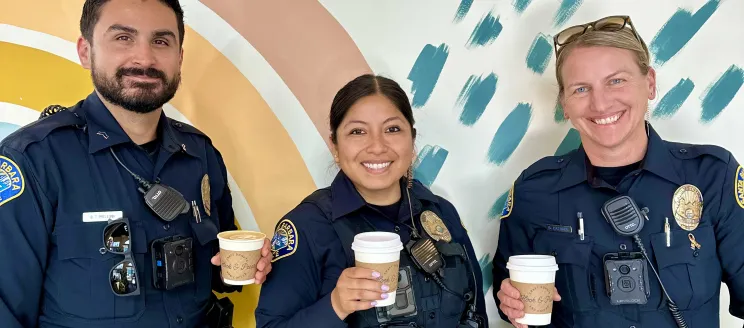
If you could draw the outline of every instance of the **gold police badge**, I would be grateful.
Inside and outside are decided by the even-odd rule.
[[[421,223],[424,229],[434,240],[438,241],[442,240],[449,243],[452,239],[451,235],[449,231],[444,223],[434,212],[428,210],[421,213]]]
[[[211,205],[210,184],[209,177],[206,173],[202,178],[201,183],[201,194],[205,211],[208,216],[211,216]]]
[[[673,195],[672,206],[672,210],[677,224],[683,229],[687,231],[691,231],[697,228],[701,218],[703,207],[703,197],[701,191],[693,185],[685,184],[677,189]]]

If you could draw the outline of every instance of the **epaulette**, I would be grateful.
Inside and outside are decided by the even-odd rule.
[[[303,199],[299,204],[306,203],[313,204],[319,208],[325,215],[328,220],[332,220],[332,209],[331,202],[327,201],[332,197],[331,187],[327,187],[318,189]]]
[[[544,172],[554,171],[563,169],[570,160],[572,154],[574,154],[575,150],[570,153],[559,156],[547,156],[540,159],[534,163],[524,170],[521,176],[522,179],[525,180]]]
[[[77,115],[74,111],[81,103],[79,103],[74,106],[69,108],[58,105],[51,105],[44,109],[39,119],[17,130],[8,136],[3,141],[3,145],[22,152],[31,144],[44,140],[50,134],[57,129],[67,127],[79,127],[85,124],[84,120]]]
[[[180,132],[185,133],[193,134],[201,136],[211,141],[211,140],[208,135],[207,135],[198,129],[191,125],[171,118],[168,118],[170,125]]]
[[[731,154],[729,151],[722,147],[714,145],[690,144],[668,142],[668,147],[673,156],[679,159],[685,160],[686,159],[692,159],[703,156],[712,156],[726,163],[730,160]]]

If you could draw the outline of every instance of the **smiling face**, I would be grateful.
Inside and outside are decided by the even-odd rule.
[[[647,74],[643,74],[633,51],[608,46],[574,47],[562,62],[561,72],[563,89],[561,99],[565,115],[581,135],[582,142],[587,149],[615,149],[643,139],[645,134],[644,123],[645,114],[648,109],[648,101],[655,98],[655,71],[650,67]]]
[[[180,45],[178,21],[175,11],[158,0],[111,0],[100,9],[100,16],[95,26],[90,41],[82,37],[78,40],[78,51],[83,66],[91,71],[94,85],[103,98],[114,104],[138,113],[147,113],[159,108],[174,96],[180,82],[180,68],[182,60],[182,50]]]
[[[405,175],[413,160],[413,148],[414,144],[412,127],[400,110],[386,97],[380,94],[374,94],[359,99],[347,111],[336,132],[336,140],[333,149],[336,162],[354,184],[357,189],[365,199],[382,197],[372,195],[390,194],[399,196],[400,190],[399,180]]]

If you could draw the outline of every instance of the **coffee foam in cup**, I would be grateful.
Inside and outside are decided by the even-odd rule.
[[[223,281],[227,284],[234,285],[246,285],[255,283],[255,274],[257,270],[257,264],[261,257],[261,252],[266,236],[260,232],[236,230],[222,232],[218,234],[221,262],[221,269]]]
[[[541,255],[522,255],[518,256],[511,256],[507,264],[512,285],[520,291],[520,299],[524,305],[524,317],[514,320],[518,323],[530,325],[547,325],[551,323],[555,276],[558,267],[553,256]]]
[[[395,303],[395,299],[398,281],[400,252],[403,248],[400,236],[394,233],[382,232],[367,232],[356,235],[352,244],[352,249],[355,253],[355,266],[360,267],[369,268],[381,274],[381,277],[377,279],[389,287],[387,294],[387,298],[383,300],[376,300],[376,307],[383,307],[391,305]]]

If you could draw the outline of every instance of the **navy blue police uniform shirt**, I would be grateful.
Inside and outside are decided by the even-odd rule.
[[[556,286],[563,300],[554,303],[552,322],[553,327],[647,327],[666,328],[677,327],[663,295],[661,287],[652,270],[648,268],[650,295],[645,305],[612,305],[606,291],[602,257],[608,253],[641,251],[631,237],[624,237],[616,233],[600,212],[603,203],[619,195],[629,195],[639,207],[648,209],[648,218],[639,236],[665,287],[690,327],[718,327],[721,281],[727,283],[731,297],[730,313],[740,318],[744,317],[744,254],[740,245],[744,237],[744,172],[731,153],[717,146],[683,144],[664,141],[649,125],[647,129],[649,138],[647,152],[643,161],[614,185],[600,178],[595,167],[591,166],[582,147],[566,155],[543,158],[522,172],[514,184],[502,213],[498,245],[493,270],[495,286],[509,276],[506,266],[509,256],[534,253],[554,255],[559,266],[556,276]],[[578,233],[579,223],[577,212],[582,212],[585,237],[582,241]],[[670,227],[670,243],[667,247],[665,228],[666,217]],[[500,309],[501,319],[508,320]]]
[[[7,328],[26,327],[191,327],[204,326],[203,320],[212,289],[221,290],[219,268],[212,265],[209,260],[218,250],[216,234],[222,230],[236,229],[225,167],[220,154],[205,135],[189,125],[161,116],[158,127],[160,144],[157,156],[150,157],[147,152],[131,141],[94,92],[70,110],[64,110],[29,124],[4,139],[0,147],[0,259],[4,270],[0,277],[0,326]],[[193,238],[193,255],[194,283],[167,292],[153,288],[150,242],[156,239],[175,235]],[[125,256],[109,253],[101,254],[106,212],[121,211],[131,224],[131,249],[137,270],[140,292],[138,296],[115,296],[110,286],[109,276],[111,269]],[[146,205],[134,178],[116,162],[109,149],[113,149],[118,157],[130,170],[152,182],[157,180],[178,190],[189,202],[196,201],[203,221],[196,223],[191,210],[168,223],[157,217]],[[202,197],[202,180],[207,187],[206,197]]]
[[[337,316],[331,304],[331,294],[343,270],[347,269],[347,260],[340,240],[329,219],[315,204],[301,203],[278,222],[274,242],[282,245],[274,255],[271,273],[263,285],[255,314],[258,328],[332,327],[347,327],[346,323]],[[354,220],[368,220],[377,230],[398,233],[404,245],[410,240],[411,227],[411,215],[404,192],[397,218],[390,219],[367,204],[344,173],[340,171],[328,189],[331,193],[322,201],[329,202],[334,220],[344,217],[350,217]],[[465,246],[476,276],[478,292],[477,307],[479,315],[486,317],[482,283],[482,276],[472,245],[453,205],[443,198],[435,195],[415,179],[410,195],[414,216],[426,209],[435,211],[442,219],[452,235],[453,241]],[[288,240],[278,241],[282,236]]]

